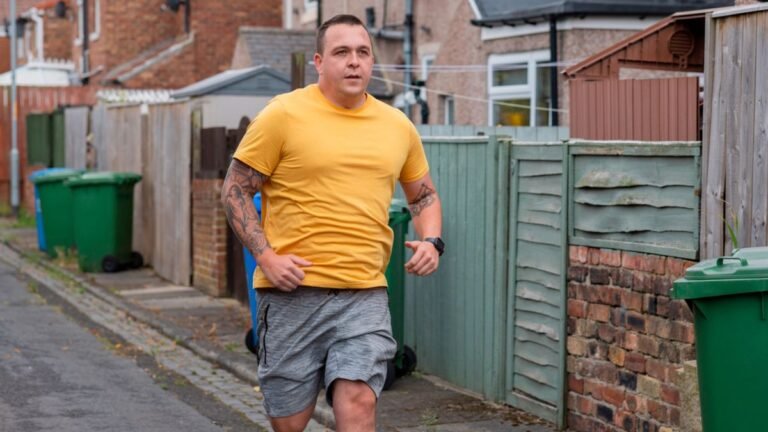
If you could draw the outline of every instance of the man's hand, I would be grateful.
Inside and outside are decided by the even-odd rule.
[[[406,271],[419,276],[426,276],[434,272],[438,268],[439,262],[439,253],[432,243],[424,241],[405,241],[405,246],[413,250],[414,254],[405,265]]]
[[[267,279],[271,282],[274,287],[285,292],[290,292],[295,290],[301,283],[305,276],[305,274],[300,267],[307,267],[312,265],[312,263],[294,255],[279,255],[270,249],[268,249],[261,254],[258,259],[258,265],[262,270]]]

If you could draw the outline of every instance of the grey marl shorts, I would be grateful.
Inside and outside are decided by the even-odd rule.
[[[297,414],[315,402],[321,387],[330,388],[335,379],[340,379],[365,381],[379,398],[386,378],[387,360],[395,357],[396,343],[392,336],[387,292],[385,288],[346,290],[300,287],[289,293],[273,289],[258,289],[259,368],[258,373],[267,413],[270,417],[283,417]],[[332,388],[325,395],[332,405]]]

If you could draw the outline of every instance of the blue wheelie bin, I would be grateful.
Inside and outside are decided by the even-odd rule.
[[[252,321],[252,328],[246,333],[245,340],[246,347],[255,355],[258,353],[258,302],[256,290],[253,287],[253,275],[257,265],[256,260],[247,248],[243,246],[243,251],[249,303]],[[261,212],[262,208],[261,201],[261,193],[256,193],[253,198],[253,202],[259,216],[261,219]]]
[[[37,186],[35,183],[34,189],[35,211],[35,217],[37,230],[38,244],[39,251],[47,251],[45,236],[43,226],[42,210]],[[70,173],[74,174],[82,172],[82,170],[76,170],[68,168],[48,168],[46,169],[38,170],[29,175],[29,180],[34,184],[34,179],[50,174],[61,173]]]

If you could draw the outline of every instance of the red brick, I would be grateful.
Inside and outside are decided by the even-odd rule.
[[[588,307],[588,311],[587,315],[589,319],[600,322],[608,322],[610,319],[611,310],[610,306],[594,304],[590,304]]]
[[[662,384],[662,400],[672,405],[679,406],[680,404],[680,391],[676,387],[666,384]]]
[[[666,257],[659,256],[653,255],[645,255],[642,261],[641,270],[659,275],[664,275],[666,272]]]
[[[676,320],[689,322],[693,322],[693,315],[689,307],[684,301],[680,300],[671,301],[669,305],[669,318]]]
[[[589,248],[588,254],[589,256],[589,261],[588,261],[590,265],[599,265],[600,261],[600,249],[593,248]]]
[[[642,256],[634,253],[624,251],[622,254],[622,267],[632,270],[641,270],[643,262]]]
[[[624,338],[624,348],[627,350],[633,351],[638,349],[639,339],[639,334],[632,332],[626,332]]]
[[[648,411],[650,415],[661,423],[667,423],[669,420],[669,414],[667,405],[651,399],[647,400],[648,407]]]
[[[575,374],[569,373],[568,376],[568,391],[575,392],[580,394],[584,394],[584,380],[576,376]]]
[[[638,312],[642,312],[643,302],[643,295],[639,293],[628,290],[622,290],[620,295],[621,297],[621,305],[629,310],[633,310]]]
[[[646,369],[646,357],[641,354],[633,352],[630,352],[625,355],[624,367],[629,370],[640,373],[645,373]]]
[[[654,316],[647,316],[647,334],[655,335],[663,339],[670,339],[672,332],[672,322],[667,319]]]
[[[637,413],[643,414],[647,413],[647,398],[641,395],[635,394],[627,392],[625,398],[626,407],[632,412]]]
[[[613,342],[615,338],[617,333],[617,329],[609,324],[605,323],[598,326],[598,336],[601,340],[609,343]]]
[[[660,350],[660,341],[656,337],[644,335],[639,335],[638,344],[638,350],[643,353],[648,354],[654,357],[658,357]]]
[[[568,316],[572,317],[581,318],[585,318],[587,315],[587,303],[584,301],[573,299],[568,299]]]
[[[580,263],[584,264],[588,262],[588,248],[585,246],[569,246],[569,256],[571,261],[576,263]]]
[[[621,256],[621,251],[618,251],[602,249],[600,251],[600,264],[612,267],[617,267],[621,266],[622,259]]]
[[[611,346],[609,349],[609,360],[614,364],[620,367],[624,366],[626,351],[616,346]]]
[[[671,324],[671,331],[670,338],[682,342],[692,344],[695,340],[695,334],[694,327],[692,323],[677,321],[673,321]]]
[[[671,258],[667,258],[667,274],[673,279],[677,279],[683,277],[685,273],[685,270],[693,264],[692,262],[688,261]]]
[[[678,427],[681,425],[680,416],[680,408],[676,407],[672,406],[674,407],[669,407],[669,423],[673,426]]]
[[[609,286],[599,286],[595,288],[599,303],[613,306],[617,306],[622,304],[622,293],[626,291],[620,288]]]
[[[626,328],[639,332],[646,332],[646,316],[636,312],[631,311],[627,313],[626,320]]]
[[[647,359],[646,364],[646,372],[648,376],[655,378],[663,382],[666,382],[670,380],[673,367],[661,361],[654,359]]]
[[[574,336],[569,336],[567,340],[567,348],[568,354],[576,356],[583,356],[588,353],[588,343],[589,341],[583,338]]]
[[[611,404],[616,407],[621,407],[625,399],[625,390],[622,388],[608,385],[602,388],[602,400]]]

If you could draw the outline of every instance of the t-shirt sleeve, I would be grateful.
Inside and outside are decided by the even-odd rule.
[[[279,161],[284,141],[281,124],[284,124],[284,111],[280,102],[273,98],[267,105],[253,120],[248,127],[244,136],[237,148],[233,157],[261,173],[268,176],[272,175]]]
[[[426,175],[429,171],[429,167],[422,142],[418,132],[413,124],[409,123],[409,149],[406,161],[402,168],[399,179],[402,183],[409,183],[420,179]]]

